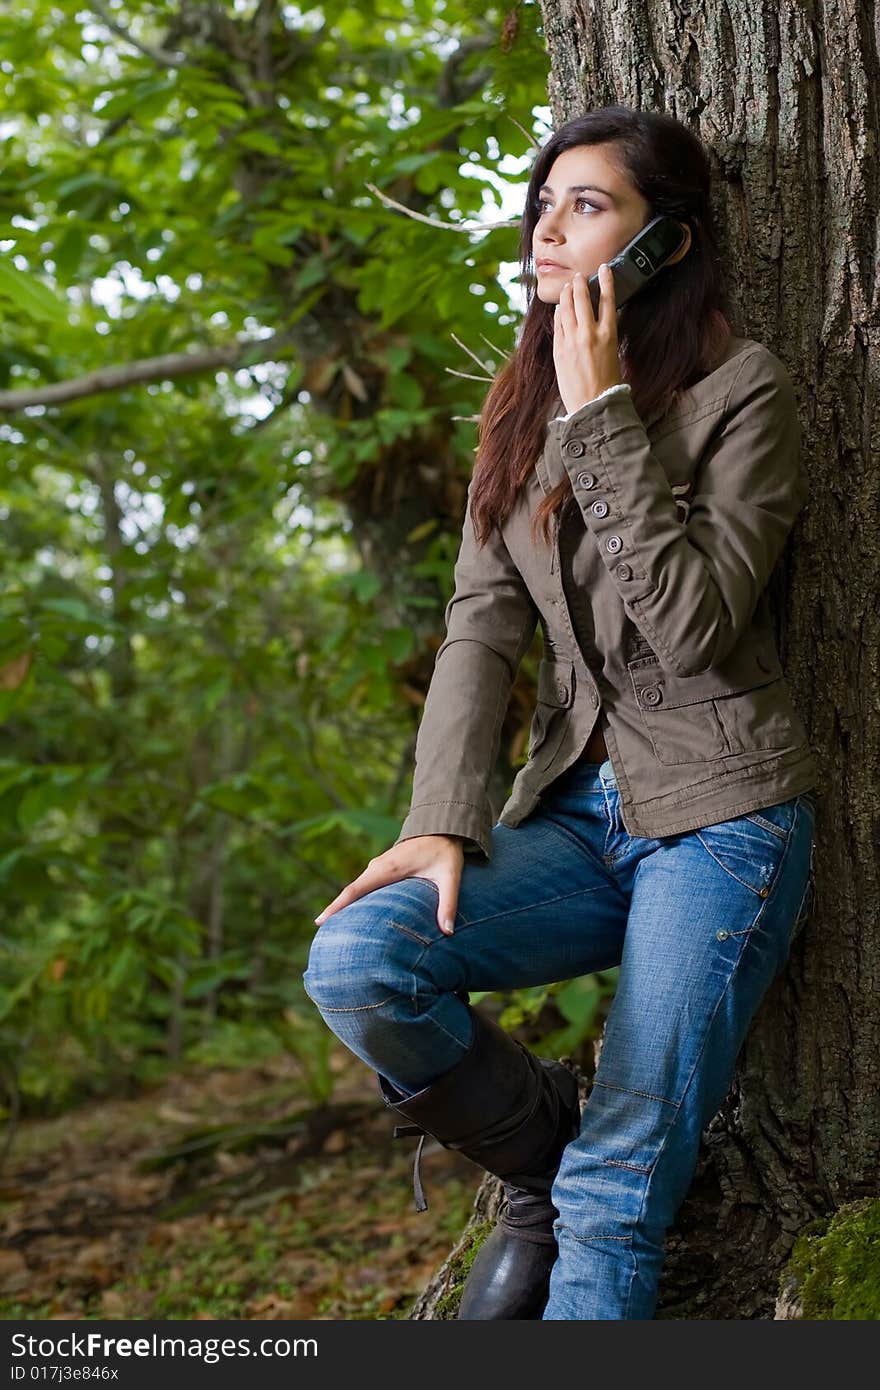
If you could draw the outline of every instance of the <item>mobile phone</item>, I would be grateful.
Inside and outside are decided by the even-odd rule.
[[[687,233],[681,222],[665,214],[654,218],[643,227],[620,252],[608,262],[614,278],[615,305],[618,311],[636,293],[652,280],[686,241]],[[601,291],[598,272],[589,277],[588,284],[594,315],[598,318]]]

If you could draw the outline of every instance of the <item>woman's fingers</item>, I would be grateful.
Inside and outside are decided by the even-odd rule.
[[[560,298],[556,307],[555,317],[563,334],[573,332],[577,327],[577,318],[574,300],[573,281],[566,281],[561,290]]]
[[[374,889],[399,879],[401,875],[390,870],[387,865],[383,869],[378,865],[371,864],[354,880],[341,891],[314,920],[318,925],[335,913]]]
[[[572,283],[572,297],[575,316],[579,326],[595,327],[596,321],[592,306],[592,301],[587,289],[586,279],[578,271]]]
[[[318,926],[335,913],[374,889],[388,883],[401,881],[401,874],[379,874],[368,869],[340,892],[314,920]],[[452,934],[457,908],[458,880],[444,877],[441,881],[431,878],[438,890],[439,897],[437,915],[438,926],[447,936]],[[429,878],[427,873],[421,877]]]
[[[603,262],[598,269],[600,291],[598,319],[593,310],[592,299],[589,292],[587,277],[578,272],[563,287],[557,307],[557,316],[564,330],[572,330],[578,327],[594,328],[607,327],[616,322],[615,315],[614,284],[613,275],[607,263]]]
[[[314,920],[317,925],[374,889],[412,877],[419,877],[433,883],[438,892],[437,919],[440,930],[451,935],[457,910],[457,902],[463,863],[463,853],[458,837],[436,836],[413,837],[369,862],[365,870],[333,899]]]
[[[452,874],[441,874],[436,881],[439,896],[437,920],[441,931],[448,935],[453,934],[461,872]]]
[[[602,263],[599,268],[600,297],[599,306],[599,325],[610,335],[613,330],[616,337],[616,313],[614,277],[610,267],[607,263]]]

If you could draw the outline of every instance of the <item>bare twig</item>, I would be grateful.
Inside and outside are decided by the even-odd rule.
[[[532,144],[535,148],[539,149],[541,148],[540,143],[533,134],[528,131],[509,113],[507,113],[508,117],[517,127],[522,133]]]
[[[480,335],[486,343],[496,355],[503,359],[508,355],[502,350],[498,348],[487,338],[485,334],[481,333]]]
[[[462,372],[445,366],[444,370],[450,374],[454,375],[461,378],[486,382],[491,382],[492,378],[489,376],[478,376],[474,374]]]
[[[450,335],[458,346],[479,366],[488,371],[492,371],[453,331]],[[446,367],[444,370],[451,374],[462,378],[492,383],[493,375],[481,376]],[[481,337],[498,357],[503,358],[504,354],[481,332]],[[458,419],[464,417],[452,417]]]
[[[467,233],[519,226],[521,219],[506,220],[497,222],[479,223],[470,227],[463,224],[449,223],[415,211],[391,198],[369,181],[365,181],[365,186],[388,206],[397,209],[413,219],[441,230],[448,230],[459,233],[463,232]]]
[[[480,359],[476,355],[454,332],[450,331],[450,335],[459,347],[479,366],[485,369],[485,363]]]

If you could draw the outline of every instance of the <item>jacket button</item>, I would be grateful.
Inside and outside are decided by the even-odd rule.
[[[622,547],[622,541],[620,537],[616,535],[611,535],[606,542],[606,549],[613,554],[619,552]]]
[[[597,499],[593,504],[591,509],[594,515],[598,517],[604,517],[608,514],[609,508],[608,504],[602,499]]]
[[[571,456],[578,457],[582,456],[585,451],[585,445],[580,439],[572,439],[566,443],[564,447],[567,454]]]
[[[568,697],[568,688],[564,683],[560,682],[556,684],[556,694],[559,699],[565,701]]]
[[[624,580],[629,580],[632,576],[632,571],[630,565],[624,562],[616,566],[616,574],[619,579]]]
[[[596,475],[590,472],[582,471],[577,476],[577,483],[585,489],[591,489],[596,486],[597,482]]]
[[[643,703],[650,705],[654,705],[660,702],[662,697],[659,687],[655,686],[644,687],[642,694]]]

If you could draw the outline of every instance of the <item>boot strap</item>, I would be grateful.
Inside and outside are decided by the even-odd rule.
[[[419,1134],[421,1136],[416,1150],[413,1173],[415,1205],[418,1211],[428,1210],[428,1204],[425,1197],[420,1174],[420,1163],[422,1151],[427,1132],[416,1124],[396,1125],[393,1131],[393,1138],[408,1136]]]

